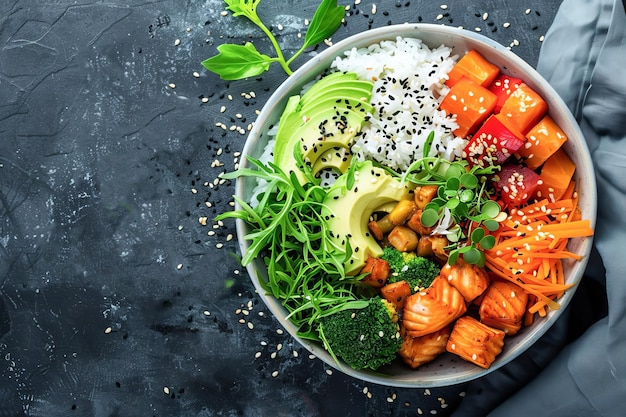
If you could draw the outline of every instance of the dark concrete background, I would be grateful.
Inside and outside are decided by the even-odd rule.
[[[233,184],[217,182],[219,173],[233,169],[251,123],[275,87],[286,78],[277,65],[258,79],[226,82],[202,69],[200,61],[214,54],[219,43],[253,40],[259,50],[270,53],[269,44],[246,19],[220,15],[225,4],[217,0],[42,1],[17,0],[0,3],[0,416],[315,416],[448,415],[463,397],[464,386],[428,390],[387,388],[346,377],[310,356],[281,329],[257,297],[244,269],[238,265],[234,223],[215,224],[214,216],[231,208]],[[534,66],[545,34],[560,2],[487,0],[437,2],[408,0],[364,1],[349,2],[345,23],[332,39],[337,40],[366,29],[404,22],[441,23],[476,30],[506,45]],[[311,18],[318,2],[262,0],[258,12],[272,26],[287,54],[297,49],[306,30],[304,18]],[[296,61],[295,68],[311,56],[310,52]]]

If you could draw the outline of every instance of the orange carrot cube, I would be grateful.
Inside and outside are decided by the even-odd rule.
[[[478,84],[484,87],[488,87],[493,82],[500,72],[499,68],[488,61],[479,53],[475,50],[470,50],[458,61],[448,74],[448,79],[445,84],[451,87],[457,83],[462,77],[466,77]]]
[[[500,113],[505,117],[524,134],[528,133],[531,128],[544,116],[548,109],[548,105],[539,94],[532,89],[527,84],[522,83],[507,99],[502,106]]]
[[[530,169],[537,169],[567,141],[567,136],[550,116],[546,114],[526,135],[526,143],[518,150],[518,154]]]
[[[487,89],[463,76],[450,90],[439,107],[449,115],[456,114],[456,121],[459,127],[453,132],[457,137],[465,137],[475,132],[482,123],[493,111],[497,100],[496,95]]]

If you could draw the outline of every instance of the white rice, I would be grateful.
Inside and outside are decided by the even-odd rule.
[[[448,73],[456,62],[457,57],[452,54],[452,50],[445,46],[431,49],[418,39],[398,37],[395,41],[385,41],[360,49],[354,48],[332,62],[331,68],[341,71],[355,72],[362,79],[374,81],[372,101],[376,111],[364,125],[361,133],[351,150],[360,159],[372,159],[401,172],[407,169],[412,162],[423,157],[423,145],[430,132],[434,132],[434,139],[431,150],[430,156],[438,156],[451,160],[460,155],[467,142],[464,138],[454,137],[453,131],[458,127],[454,118],[447,117],[444,111],[438,109],[440,103],[449,88],[444,84]]]

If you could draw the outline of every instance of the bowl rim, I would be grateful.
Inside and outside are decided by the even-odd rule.
[[[567,137],[578,137],[575,150],[578,155],[577,172],[594,173],[589,150],[577,122],[566,105],[550,84],[531,66],[516,54],[497,42],[481,34],[457,27],[426,23],[405,23],[366,30],[350,36],[332,45],[307,61],[275,89],[264,105],[251,129],[240,157],[240,168],[249,167],[246,157],[252,153],[259,140],[266,134],[267,122],[277,122],[269,118],[280,104],[281,113],[287,98],[297,92],[308,82],[329,66],[331,61],[353,47],[358,48],[385,40],[394,40],[398,37],[417,38],[426,33],[462,39],[465,42],[476,42],[496,54],[500,55],[516,69],[526,75],[525,81],[532,88],[541,88],[548,96],[550,114],[556,113],[562,116],[572,130]],[[483,369],[476,366],[468,367],[461,365],[462,359],[457,360],[459,371],[448,377],[420,378],[420,370],[411,370],[416,378],[398,378],[383,371],[356,370],[342,363],[335,362],[331,356],[320,344],[299,337],[293,324],[284,318],[285,312],[279,301],[265,292],[260,283],[256,262],[249,264],[246,268],[259,296],[277,320],[296,341],[328,365],[352,377],[379,385],[410,388],[428,388],[448,386],[467,382],[484,376],[502,367],[523,353],[547,332],[570,302],[584,273],[593,241],[593,236],[581,240],[578,251],[584,258],[572,266],[574,285],[559,300],[560,310],[551,311],[542,319],[542,324],[529,333],[524,343],[510,349],[504,358],[498,357],[489,369]],[[585,208],[585,218],[590,220],[591,226],[595,229],[597,196],[594,175],[589,175],[582,179],[588,183],[585,188],[586,200],[593,202]],[[247,229],[246,223],[238,219],[236,223],[237,235],[241,254],[245,253],[250,244],[244,239]],[[237,197],[244,198],[245,181],[237,179],[235,187]],[[424,41],[430,47],[439,46]],[[235,209],[242,209],[236,202]]]

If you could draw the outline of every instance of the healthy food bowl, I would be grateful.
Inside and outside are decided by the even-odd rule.
[[[563,102],[554,90],[534,69],[513,53],[497,43],[481,35],[461,29],[429,24],[403,24],[363,32],[335,44],[311,59],[277,88],[262,110],[251,131],[241,157],[241,169],[252,167],[247,157],[260,158],[291,96],[300,94],[303,88],[330,67],[335,58],[354,48],[361,48],[387,40],[394,40],[398,37],[419,39],[431,49],[444,45],[452,49],[452,53],[461,57],[471,50],[477,51],[487,60],[499,68],[501,73],[521,79],[544,99],[551,117],[569,139],[561,147],[575,165],[574,181],[577,187],[577,202],[581,218],[588,220],[591,228],[595,225],[596,209],[596,191],[594,173],[587,147],[576,122]],[[545,316],[536,316],[532,323],[523,327],[518,333],[507,336],[501,352],[487,368],[480,367],[448,352],[438,355],[436,359],[415,369],[408,366],[399,358],[375,370],[363,369],[357,370],[336,359],[319,342],[300,337],[297,328],[287,317],[288,313],[279,300],[268,294],[262,283],[267,281],[267,267],[261,257],[252,260],[247,269],[259,295],[282,326],[308,350],[326,363],[355,378],[388,386],[407,387],[433,387],[450,385],[473,380],[505,365],[533,345],[554,323],[563,309],[570,301],[583,274],[592,245],[592,236],[579,236],[570,238],[567,248],[577,259],[563,260],[563,273],[565,284],[572,285],[557,299],[560,309],[547,308]],[[241,201],[250,202],[257,184],[254,178],[242,176],[237,179],[236,195]],[[240,218],[237,222],[238,237],[242,254],[246,254],[250,249],[250,241],[245,238],[252,229]],[[241,211],[242,205],[238,203],[236,209]]]

